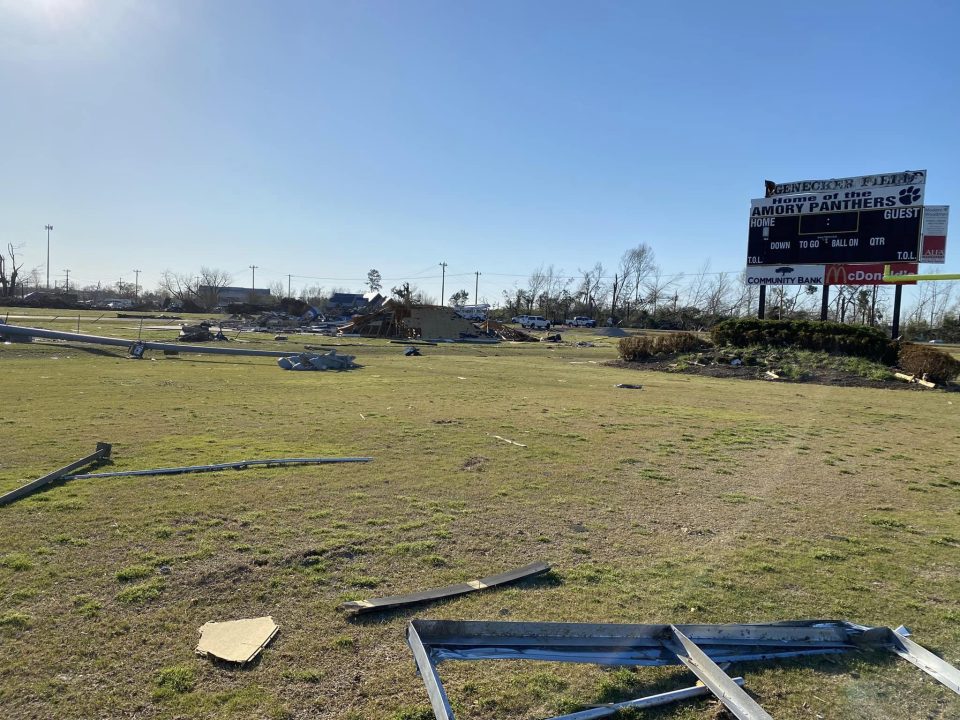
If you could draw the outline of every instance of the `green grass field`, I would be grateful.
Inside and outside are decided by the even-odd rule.
[[[411,617],[612,622],[741,622],[836,617],[866,624],[908,625],[921,643],[957,664],[960,651],[960,395],[723,380],[604,367],[616,355],[615,341],[583,330],[565,337],[597,340],[597,348],[531,345],[423,347],[423,357],[403,357],[401,344],[339,339],[364,367],[347,373],[285,373],[271,360],[189,355],[130,360],[119,350],[50,343],[0,345],[0,491],[6,491],[112,442],[114,470],[288,456],[371,455],[374,463],[68,482],[0,509],[0,695],[3,717],[309,718],[423,720],[433,717],[402,632]],[[894,656],[852,655],[837,658],[734,666],[758,701],[776,718],[960,718],[960,698]],[[518,662],[444,663],[440,668],[459,719],[532,719],[693,683],[681,668],[604,671],[590,666]],[[414,591],[502,571],[539,558],[555,565],[548,577],[402,612],[347,621],[333,609],[342,600]],[[242,669],[219,666],[192,653],[203,622],[271,614],[282,629],[261,659]],[[716,718],[718,704],[702,700],[626,717]],[[136,338],[138,322],[100,319],[84,314],[81,331]],[[271,337],[245,335],[246,347],[276,347]],[[35,324],[76,330],[76,316]],[[144,331],[144,338],[171,339],[171,331]],[[616,389],[619,382],[643,383],[643,390]]]

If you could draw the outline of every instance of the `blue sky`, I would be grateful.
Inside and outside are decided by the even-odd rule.
[[[480,270],[480,296],[492,301],[542,263],[572,274],[599,261],[611,269],[625,249],[646,241],[667,273],[696,271],[708,258],[713,271],[739,271],[745,266],[748,201],[762,195],[764,178],[785,181],[927,168],[927,204],[960,204],[960,53],[956,48],[960,4],[953,2],[552,2],[309,2],[229,0],[0,0],[0,242],[20,245],[27,268],[46,264],[45,224],[52,223],[51,281],[71,269],[71,283],[131,281],[138,267],[143,285],[154,287],[163,269],[192,273],[204,264],[232,272],[237,285],[249,283],[249,264],[258,265],[257,286],[277,280],[359,289],[369,267],[378,267],[389,285],[406,278],[439,297],[439,261],[448,262],[447,292],[472,285]],[[926,271],[960,272],[960,250],[948,248],[948,263]]]

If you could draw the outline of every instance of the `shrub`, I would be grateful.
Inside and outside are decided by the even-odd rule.
[[[944,351],[929,346],[910,343],[904,343],[900,350],[898,360],[899,367],[908,373],[919,376],[926,375],[931,382],[945,383],[960,375],[960,362]]]
[[[618,351],[621,358],[628,361],[640,361],[666,354],[693,352],[704,349],[710,345],[693,333],[685,332],[653,335],[639,335],[622,338],[618,345]]]
[[[764,320],[746,318],[723,321],[710,330],[713,341],[718,345],[729,345],[737,347],[747,347],[757,345],[801,348],[808,350],[862,357],[892,365],[896,362],[899,344],[888,339],[880,329],[859,325],[848,325],[840,323],[799,320]]]

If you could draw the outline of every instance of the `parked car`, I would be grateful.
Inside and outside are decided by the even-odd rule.
[[[510,322],[513,323],[522,324],[528,316],[526,315],[519,315],[511,318]]]
[[[524,328],[547,330],[549,330],[551,326],[549,322],[542,316],[525,316],[520,324]]]
[[[595,327],[597,322],[593,319],[586,316],[577,316],[567,322],[568,325],[578,327]]]

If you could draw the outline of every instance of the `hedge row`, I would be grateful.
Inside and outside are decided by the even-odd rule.
[[[618,350],[621,358],[628,361],[642,361],[661,355],[688,352],[694,352],[705,348],[710,344],[691,333],[683,332],[665,334],[628,336],[621,339],[618,344]]]
[[[944,351],[929,346],[910,343],[904,343],[900,350],[898,361],[899,367],[908,373],[919,376],[926,376],[928,380],[938,383],[945,383],[960,375],[960,362]]]
[[[891,365],[896,364],[899,346],[878,329],[866,326],[802,320],[763,320],[747,318],[723,321],[712,328],[711,335],[716,345],[729,345],[737,347],[747,347],[756,345],[788,347],[861,357]]]

